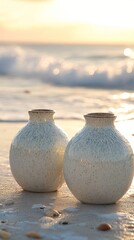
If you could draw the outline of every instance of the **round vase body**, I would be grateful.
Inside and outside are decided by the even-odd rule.
[[[130,145],[126,139],[122,136],[114,126],[114,122],[115,116],[109,113],[94,113],[85,115],[86,123],[85,127],[77,134],[72,138],[67,147],[65,152],[64,161],[64,176],[67,184],[70,190],[74,195],[77,199],[84,203],[99,204],[111,204],[117,202],[126,192],[129,188],[131,184],[133,177],[134,162],[133,159],[133,152]]]
[[[64,180],[63,173],[63,159],[64,153],[68,140],[66,134],[59,128],[55,124],[53,118],[54,111],[50,110],[41,110],[40,109],[29,111],[30,119],[28,123],[16,136],[12,142],[10,150],[10,165],[12,173],[14,177],[17,182],[24,190],[36,192],[46,192],[55,191],[60,188]]]

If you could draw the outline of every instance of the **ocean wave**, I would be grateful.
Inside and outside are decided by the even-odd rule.
[[[77,59],[82,60],[80,59],[85,60],[91,60],[89,59],[94,60],[105,60],[103,59],[108,60],[113,60],[122,59],[126,59],[126,56],[122,55],[124,54],[116,55],[117,56],[113,55],[101,54],[89,55],[83,56],[76,54],[74,55],[72,55],[68,57],[65,58],[68,59]]]
[[[26,79],[37,79],[45,83],[55,85],[61,86],[84,87],[101,88],[124,89],[134,89],[134,64],[133,59],[129,59],[128,57],[122,57],[119,55],[112,57],[104,55],[99,55],[83,56],[79,55],[79,61],[75,60],[75,57],[71,57],[71,54],[66,58],[57,55],[49,54],[43,50],[38,51],[34,49],[16,46],[0,46],[0,75],[15,77],[22,77]]]

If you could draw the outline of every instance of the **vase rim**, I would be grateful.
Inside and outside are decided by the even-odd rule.
[[[30,113],[53,113],[54,114],[55,113],[54,110],[50,109],[34,109],[27,111]]]
[[[97,112],[93,113],[89,113],[83,116],[86,118],[88,117],[89,118],[116,118],[116,116],[112,113],[100,112]]]

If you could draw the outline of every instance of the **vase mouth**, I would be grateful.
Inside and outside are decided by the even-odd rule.
[[[50,109],[34,109],[27,111],[30,113],[47,113],[54,114],[55,113],[54,110]]]
[[[112,113],[98,112],[94,112],[96,113],[89,113],[83,116],[86,118],[114,118],[115,120],[116,116]]]

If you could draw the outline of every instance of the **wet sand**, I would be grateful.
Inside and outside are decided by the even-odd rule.
[[[134,239],[134,211],[133,207],[134,201],[134,181],[126,195],[116,204],[110,205],[92,205],[82,204],[76,199],[73,196],[65,184],[61,188],[58,192],[48,193],[31,193],[22,191],[21,187],[17,184],[12,176],[9,165],[9,150],[12,139],[15,135],[26,123],[0,123],[0,178],[0,229],[11,233],[11,240],[29,239],[26,235],[27,233],[32,231],[37,232],[42,239],[67,240],[86,240],[90,239],[94,240],[119,239],[131,240]],[[84,121],[66,120],[57,120],[56,123],[62,127],[68,134],[70,139],[84,125]],[[50,217],[48,213],[47,214],[49,208],[53,208],[60,212],[60,215],[56,217]],[[107,231],[102,231],[98,230],[98,226],[104,223],[110,224],[111,229]],[[133,139],[132,135],[134,132],[131,126],[132,122],[129,124],[130,130],[127,129],[128,136],[133,147]],[[126,130],[123,125],[118,127]]]

